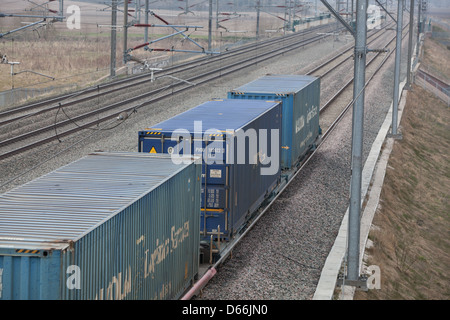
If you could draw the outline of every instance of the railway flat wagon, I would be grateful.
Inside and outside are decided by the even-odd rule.
[[[224,100],[209,101],[143,131],[139,131],[139,151],[147,153],[171,153],[175,160],[178,154],[194,154],[202,157],[202,211],[200,225],[202,239],[218,238],[228,241],[239,231],[248,219],[275,188],[280,179],[279,154],[281,119],[281,102],[267,101]]]
[[[281,149],[281,165],[282,169],[290,169],[297,164],[300,159],[307,153],[314,144],[317,138],[321,132],[319,124],[320,96],[320,78],[303,75],[267,75],[228,92],[228,99],[246,99],[269,100],[278,100],[282,102],[282,126]]]
[[[198,274],[201,165],[192,158],[187,159],[181,164],[174,164],[169,156],[137,153],[108,153],[99,152],[90,154],[74,162],[1,195],[0,200],[0,299],[38,300],[109,299],[177,299],[192,283]]]

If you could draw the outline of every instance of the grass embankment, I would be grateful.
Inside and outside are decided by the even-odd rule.
[[[381,289],[355,293],[355,299],[381,299],[385,300],[400,299],[446,299],[450,299],[450,275],[448,271],[450,264],[450,143],[450,109],[447,104],[419,86],[414,85],[413,90],[408,92],[406,105],[401,124],[402,140],[396,140],[389,160],[379,206],[373,222],[374,227],[368,238],[373,241],[373,247],[367,249],[368,257],[367,265],[379,265],[381,273]],[[450,51],[431,40],[425,42],[424,63],[438,65]],[[448,72],[447,67],[442,67],[441,72]]]

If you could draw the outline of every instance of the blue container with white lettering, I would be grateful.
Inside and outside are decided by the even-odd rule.
[[[281,165],[282,169],[290,169],[298,164],[305,154],[315,146],[317,139],[321,133],[319,124],[320,96],[320,78],[303,75],[266,75],[256,80],[228,92],[228,99],[277,100],[282,102],[282,114]]]
[[[202,212],[200,222],[202,239],[218,238],[229,240],[242,229],[248,219],[274,190],[280,180],[280,154],[281,106],[280,102],[269,101],[229,100],[221,100],[209,101],[145,130],[139,132],[139,151],[147,153],[170,153],[176,162],[179,154],[190,154],[202,157],[202,196],[201,200]]]
[[[178,299],[192,283],[198,274],[200,239],[199,233],[201,178],[201,165],[191,158],[187,158],[180,164],[174,164],[170,156],[138,153],[94,153],[15,189],[0,195],[0,300],[54,300],[97,299],[101,300],[120,299]]]

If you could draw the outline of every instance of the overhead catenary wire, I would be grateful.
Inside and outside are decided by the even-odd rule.
[[[4,187],[12,182],[25,175],[55,158],[59,156],[65,152],[69,150],[71,150],[77,145],[90,138],[95,134],[96,134],[97,129],[95,131],[83,138],[72,144],[66,148],[58,152],[41,162],[37,164],[29,169],[24,171],[20,174],[12,178],[1,185],[0,184],[0,189]],[[106,123],[103,127],[103,128],[116,121],[118,119],[114,119],[113,121]],[[119,125],[123,123],[126,119],[124,119]],[[118,125],[114,126],[117,127]]]

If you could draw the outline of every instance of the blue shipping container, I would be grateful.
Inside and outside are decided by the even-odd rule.
[[[300,159],[308,152],[315,142],[320,132],[319,122],[320,98],[320,78],[302,75],[267,75],[231,91],[227,94],[229,99],[248,99],[271,100],[278,100],[282,102],[282,114],[281,163],[282,169],[289,169],[297,164]]]
[[[200,189],[201,165],[189,159],[177,165],[166,155],[151,155],[139,153],[94,153],[10,191],[0,196],[0,299],[40,300],[105,299],[176,299],[191,285],[198,273],[200,208]]]
[[[281,103],[272,101],[217,100],[207,102],[147,129],[139,132],[139,151],[147,153],[170,153],[175,158],[180,154],[194,154],[202,157],[202,213],[200,223],[200,228],[203,236],[213,235],[217,239],[219,232],[221,238],[230,239],[243,225],[248,218],[260,205],[276,186],[280,176],[279,155],[281,120]]]

